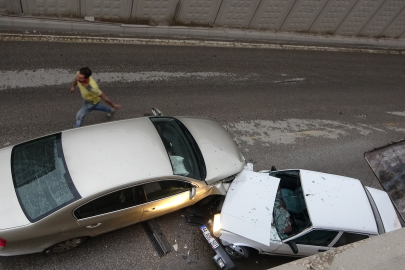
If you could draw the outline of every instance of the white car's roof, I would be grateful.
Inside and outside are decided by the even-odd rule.
[[[308,211],[314,228],[318,228],[362,233],[369,234],[378,234],[376,223],[368,198],[360,181],[352,178],[317,172],[304,170],[300,170],[301,181],[307,206]]]
[[[162,141],[154,126],[149,118],[137,118],[128,120],[114,122],[106,124],[97,125],[75,129],[62,132],[62,146],[66,162],[71,178],[79,193],[83,197],[108,189],[128,183],[151,178],[173,175],[171,164]]]

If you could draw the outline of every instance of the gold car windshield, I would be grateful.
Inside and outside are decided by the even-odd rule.
[[[150,118],[161,138],[169,157],[173,170],[173,174],[185,176],[195,179],[200,180],[205,180],[205,164],[202,155],[198,146],[194,139],[188,131],[180,121],[174,118],[164,117],[154,117]]]
[[[70,203],[80,198],[80,197],[69,175],[63,154],[61,139],[61,134],[59,133],[15,146],[12,151],[11,161],[11,165],[14,187],[21,206],[25,214],[30,221],[34,222],[44,217]]]

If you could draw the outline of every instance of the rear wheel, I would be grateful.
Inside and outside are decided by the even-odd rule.
[[[231,245],[229,246],[224,246],[225,250],[231,259],[239,261],[246,260],[250,255],[250,250],[249,248],[244,246]]]
[[[54,245],[51,247],[45,250],[45,251],[47,254],[54,253],[61,253],[70,250],[79,246],[83,244],[89,238],[87,237],[77,237],[79,238],[75,238],[63,241]]]

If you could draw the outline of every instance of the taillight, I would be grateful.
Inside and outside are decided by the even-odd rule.
[[[0,238],[0,249],[4,248],[6,244],[6,240]]]

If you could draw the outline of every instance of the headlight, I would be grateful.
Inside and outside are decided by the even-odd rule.
[[[221,236],[220,235],[221,224],[220,223],[220,214],[216,214],[215,216],[214,214],[213,232],[213,234],[217,237]]]

